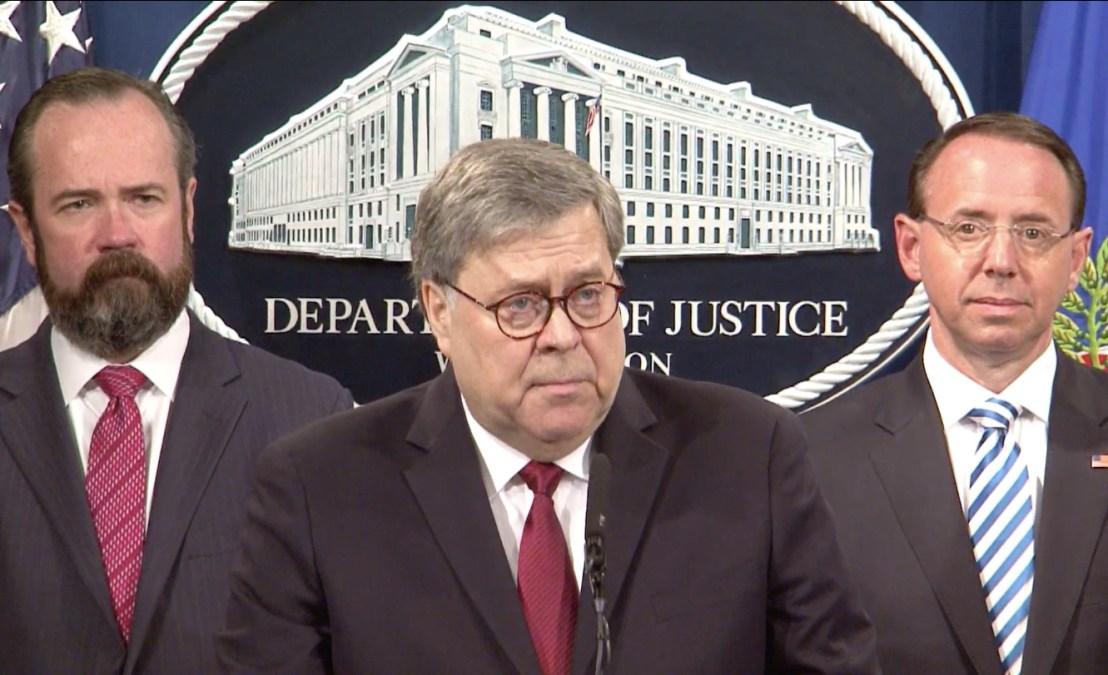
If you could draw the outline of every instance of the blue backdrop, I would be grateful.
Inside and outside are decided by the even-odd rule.
[[[899,2],[900,7],[915,19],[942,51],[960,78],[975,111],[1016,110],[1032,105],[1025,96],[1024,85],[1032,68],[1032,52],[1041,15],[1045,14],[1044,5],[1071,5],[1067,3],[1015,2],[922,2]],[[189,1],[151,3],[100,1],[86,4],[85,15],[95,39],[93,50],[96,63],[145,77],[151,75],[159,59],[178,35],[210,3]],[[908,349],[884,367],[883,373],[899,368],[914,355],[915,349]],[[1038,57],[1047,75],[1039,77],[1042,81],[1051,82],[1050,71],[1058,62]],[[384,16],[399,10],[386,1],[375,5]],[[556,3],[572,12],[583,3]],[[1062,120],[1046,120],[1053,125],[1062,125]]]

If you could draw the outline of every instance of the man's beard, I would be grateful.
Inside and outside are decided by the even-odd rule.
[[[121,250],[105,253],[88,268],[78,289],[72,291],[57,286],[50,275],[41,240],[36,245],[37,276],[54,325],[74,344],[91,353],[110,361],[133,358],[151,345],[169,329],[185,306],[193,276],[192,250],[185,232],[181,263],[164,275],[148,258],[131,250]]]

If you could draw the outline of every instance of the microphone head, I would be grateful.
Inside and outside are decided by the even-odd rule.
[[[585,539],[603,536],[608,505],[608,489],[611,470],[610,461],[606,455],[594,451],[590,462],[585,529]]]

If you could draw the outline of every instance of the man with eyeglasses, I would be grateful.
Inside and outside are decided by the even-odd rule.
[[[412,276],[427,320],[450,365],[438,379],[329,420],[277,444],[263,457],[220,650],[230,673],[579,673],[605,669],[615,673],[876,673],[873,630],[846,573],[828,512],[811,476],[799,423],[792,414],[740,390],[624,369],[625,342],[618,301],[624,285],[615,261],[624,243],[622,207],[614,188],[584,160],[558,145],[536,140],[487,140],[461,149],[420,196],[412,242]],[[608,506],[603,511],[602,620],[598,618],[586,567],[586,515],[600,479],[596,456],[609,459]]]
[[[1075,674],[1102,673],[1108,665],[1108,474],[1108,376],[1062,355],[1052,343],[1052,321],[1064,296],[1075,288],[1090,249],[1091,230],[1082,228],[1086,185],[1081,167],[1068,145],[1045,125],[1012,113],[991,113],[961,121],[920,150],[909,175],[908,211],[895,217],[897,252],[906,276],[922,283],[930,301],[930,327],[920,356],[902,372],[890,375],[801,416],[809,435],[818,478],[835,515],[839,535],[878,630],[878,656],[885,673]]]

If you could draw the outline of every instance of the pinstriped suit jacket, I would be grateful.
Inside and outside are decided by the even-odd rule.
[[[190,313],[191,333],[167,427],[153,495],[130,647],[125,647],[116,628],[93,524],[86,501],[77,446],[63,405],[50,347],[48,322],[26,343],[0,354],[0,673],[24,675],[149,673],[194,675],[218,672],[212,636],[223,620],[229,569],[237,547],[256,456],[272,441],[315,419],[353,407],[350,393],[331,378],[249,346],[224,339],[201,325]]]

